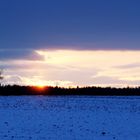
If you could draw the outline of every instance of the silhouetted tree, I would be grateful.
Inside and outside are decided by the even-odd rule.
[[[1,85],[1,80],[5,77],[2,76],[2,72],[4,71],[0,70],[0,87]]]

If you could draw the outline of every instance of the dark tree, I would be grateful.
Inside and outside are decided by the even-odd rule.
[[[0,84],[1,86],[1,81],[4,77],[2,75],[3,71],[2,73],[2,70],[0,70]]]

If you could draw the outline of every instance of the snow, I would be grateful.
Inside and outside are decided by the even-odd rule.
[[[0,140],[125,140],[140,140],[140,97],[104,97],[82,96],[17,96],[9,96],[5,97],[1,96],[0,99]]]

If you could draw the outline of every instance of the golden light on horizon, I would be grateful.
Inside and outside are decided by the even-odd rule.
[[[36,90],[41,92],[47,89],[46,87],[48,86],[40,85],[36,85],[35,87],[35,91]]]
[[[136,85],[140,85],[140,51],[134,51],[128,50],[124,51],[114,50],[58,50],[39,50],[34,50],[37,54],[43,56],[41,57],[45,58],[37,61],[19,60],[7,62],[14,64],[17,69],[16,71],[16,75],[11,71],[8,72],[7,77],[8,81],[15,81],[16,84],[18,80],[21,85],[29,85],[36,86],[40,89],[45,86],[59,86],[64,87],[77,86],[100,85],[98,86],[107,85],[115,86]],[[22,67],[24,63],[27,67]]]

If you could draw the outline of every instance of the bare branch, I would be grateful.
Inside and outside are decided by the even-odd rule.
[[[0,72],[0,80],[4,79],[4,77],[2,75],[3,71],[1,69]]]

